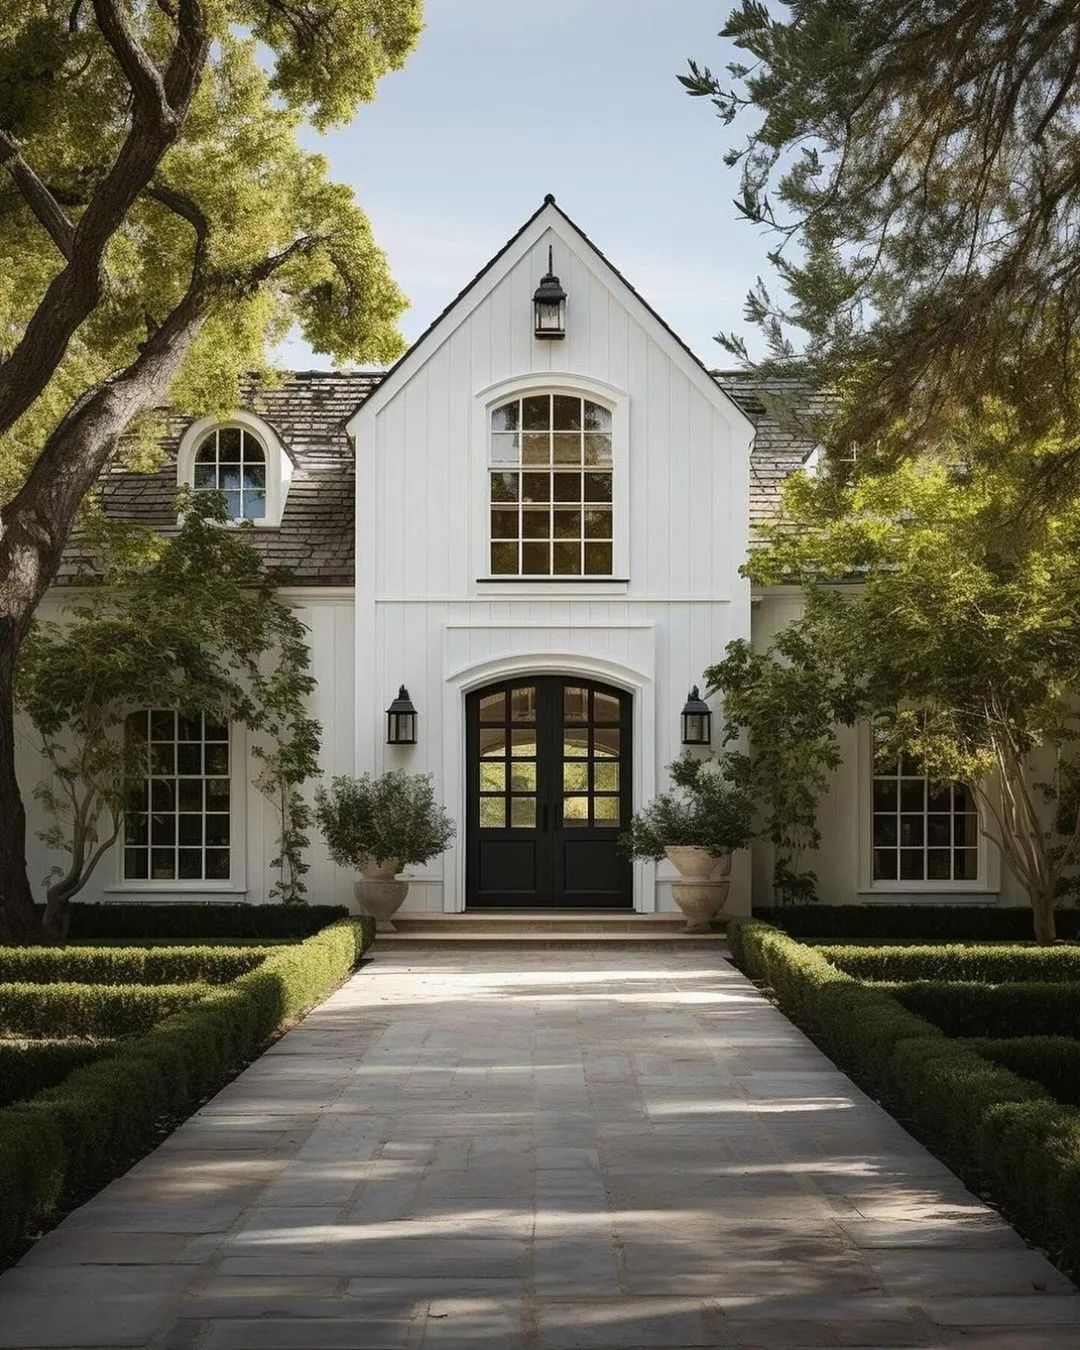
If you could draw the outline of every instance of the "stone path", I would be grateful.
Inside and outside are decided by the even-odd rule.
[[[323,1350],[659,1347],[1078,1347],[1080,1297],[1069,1283],[860,1092],[720,957],[708,951],[540,951],[383,953],[140,1164],[75,1213],[0,1280],[0,1345],[7,1347],[160,1347],[164,1350]]]

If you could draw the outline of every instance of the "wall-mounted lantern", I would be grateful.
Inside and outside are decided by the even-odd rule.
[[[534,324],[535,338],[543,340],[557,340],[565,338],[566,326],[566,294],[553,270],[553,251],[549,244],[548,272],[543,277],[534,294]]]
[[[387,709],[387,743],[393,745],[411,745],[416,743],[417,711],[409,696],[407,688],[401,685],[397,696]]]
[[[711,743],[711,712],[706,702],[701,698],[698,686],[694,686],[689,693],[681,714],[682,730],[682,744],[688,746],[707,745]]]

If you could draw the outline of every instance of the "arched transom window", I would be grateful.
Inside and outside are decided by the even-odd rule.
[[[222,426],[210,431],[201,442],[195,454],[193,486],[196,491],[224,491],[230,519],[264,520],[267,512],[267,472],[266,451],[259,439],[249,429],[239,426]]]
[[[581,396],[542,392],[518,397],[492,410],[490,428],[490,568],[492,575],[529,576],[610,576],[613,568],[612,472],[612,415],[608,409]]]

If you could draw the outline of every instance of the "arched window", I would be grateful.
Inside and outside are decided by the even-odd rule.
[[[227,425],[214,428],[203,438],[196,451],[194,461],[193,486],[196,491],[222,491],[225,495],[230,519],[264,520],[267,513],[267,459],[265,447],[252,431],[242,426]]]
[[[613,570],[612,415],[609,409],[582,396],[551,392],[526,394],[498,405],[491,413],[489,459],[490,522],[490,570],[492,575],[525,576],[610,576]]]

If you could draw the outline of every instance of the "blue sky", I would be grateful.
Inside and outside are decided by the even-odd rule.
[[[426,0],[426,29],[405,69],[382,80],[377,99],[347,129],[306,139],[328,156],[335,176],[352,184],[412,306],[402,323],[405,336],[413,340],[550,192],[691,347],[709,364],[732,364],[712,338],[718,330],[742,326],[742,299],[758,273],[767,273],[766,240],[735,215],[736,174],[721,159],[736,133],[720,124],[708,102],[687,97],[675,78],[691,55],[719,69],[729,54],[717,34],[731,5],[723,0]],[[294,340],[280,355],[293,368],[330,364]]]

